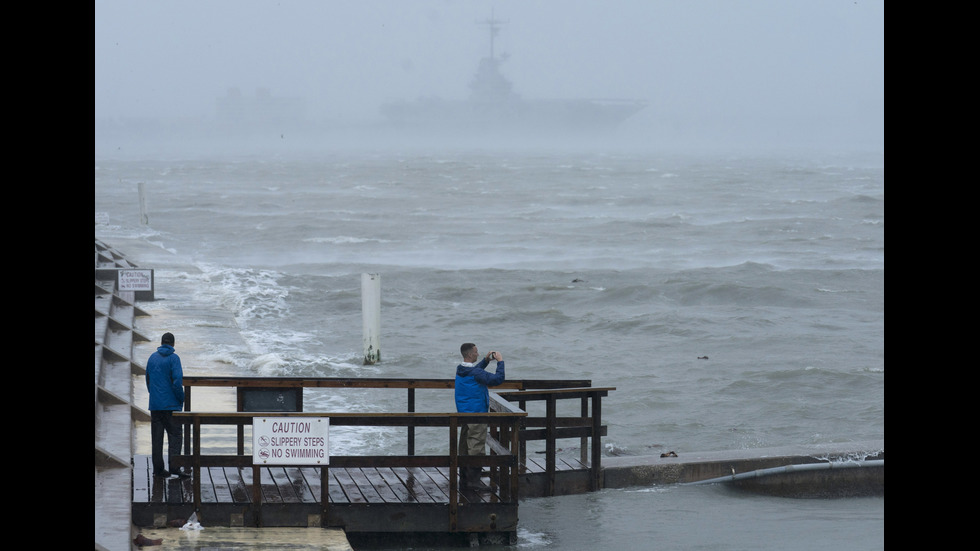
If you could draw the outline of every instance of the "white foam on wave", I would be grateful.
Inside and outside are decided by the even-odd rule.
[[[199,359],[204,363],[214,363],[232,366],[237,365],[236,358],[236,354],[232,351],[223,347],[219,347],[208,351],[201,355]]]
[[[177,255],[177,250],[172,247],[166,247],[162,241],[156,241],[147,238],[151,236],[157,236],[161,233],[154,231],[150,230],[140,235],[146,242],[172,254]]]
[[[526,549],[540,547],[546,547],[552,543],[551,539],[547,534],[540,532],[534,532],[519,526],[517,532],[517,549]]]
[[[283,364],[283,360],[277,353],[268,353],[259,356],[253,359],[248,367],[249,370],[254,372],[258,376],[268,377],[279,376]]]
[[[604,448],[606,453],[611,456],[615,456],[630,455],[629,449],[625,446],[621,446],[615,443],[609,442],[604,444]]]
[[[656,486],[634,489],[628,489],[623,492],[627,493],[666,493],[677,487],[676,486],[666,485],[660,486]]]
[[[372,239],[347,236],[335,236],[333,237],[312,237],[303,239],[303,242],[314,243],[345,244],[358,244],[370,242],[387,243],[391,241],[380,239]]]
[[[246,329],[253,319],[272,317],[283,317],[289,313],[285,300],[288,290],[277,283],[282,274],[269,270],[258,270],[246,268],[228,268],[205,264],[199,266],[205,275],[212,289],[220,293],[221,303],[232,311],[240,327]]]

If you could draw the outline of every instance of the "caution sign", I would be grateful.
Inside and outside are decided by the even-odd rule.
[[[118,287],[120,291],[153,291],[153,270],[143,269],[120,269],[118,272]]]
[[[328,440],[329,417],[254,417],[253,422],[253,463],[275,465],[329,465]]]

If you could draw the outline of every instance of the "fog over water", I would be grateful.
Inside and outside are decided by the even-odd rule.
[[[522,100],[591,98],[640,100],[646,105],[612,132],[558,133],[536,143],[552,146],[570,141],[591,146],[672,147],[698,149],[734,147],[800,147],[884,149],[884,8],[882,0],[834,0],[825,2],[612,0],[604,2],[577,0],[473,0],[260,1],[238,0],[147,2],[96,0],[94,7],[94,111],[97,156],[161,154],[163,150],[206,155],[208,146],[243,147],[243,152],[316,150],[323,146],[403,146],[423,142],[416,131],[391,133],[381,107],[387,103],[427,99],[464,100],[480,59],[490,55],[490,17],[500,21],[492,47],[501,72]],[[235,122],[218,99],[231,97],[278,106],[274,113]],[[473,135],[487,137],[482,127],[472,126]],[[174,146],[169,150],[156,147],[160,139]]]

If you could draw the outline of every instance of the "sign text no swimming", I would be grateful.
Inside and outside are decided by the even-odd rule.
[[[329,465],[328,439],[329,417],[254,417],[253,422],[253,464],[293,465]]]

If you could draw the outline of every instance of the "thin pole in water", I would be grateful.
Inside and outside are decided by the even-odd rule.
[[[362,310],[363,332],[364,365],[372,365],[380,361],[380,274],[370,274],[364,273],[361,278],[362,286]]]
[[[144,226],[148,225],[148,218],[146,209],[145,190],[145,185],[142,181],[138,183],[139,198],[140,220],[140,224]]]

